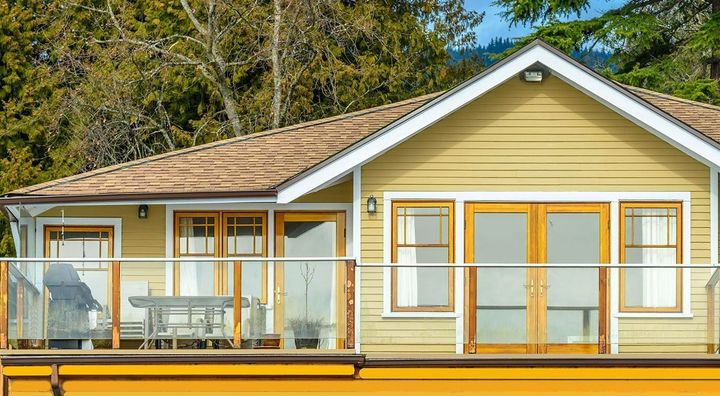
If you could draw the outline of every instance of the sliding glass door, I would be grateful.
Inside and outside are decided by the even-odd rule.
[[[521,268],[493,267],[494,264],[552,263],[565,264],[592,264],[609,262],[608,224],[608,204],[467,204],[466,209],[466,255],[468,262],[486,264],[468,270],[469,287],[468,296],[468,341],[465,351],[472,353],[604,353],[606,322],[606,271],[593,268]]]

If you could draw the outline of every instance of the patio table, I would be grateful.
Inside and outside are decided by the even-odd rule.
[[[177,329],[199,329],[206,333],[219,329],[223,338],[230,342],[233,342],[225,333],[224,327],[225,323],[225,310],[233,307],[233,296],[132,296],[127,298],[132,306],[146,310],[146,322],[152,328],[144,332],[145,338],[139,349],[148,348],[158,337],[161,327],[173,331],[173,348],[177,337]],[[249,301],[246,297],[242,297],[242,309],[250,306]],[[160,323],[162,317],[167,317],[167,321]],[[215,321],[215,316],[219,316],[220,321]],[[170,318],[180,318],[174,321]],[[192,320],[200,318],[196,321]]]

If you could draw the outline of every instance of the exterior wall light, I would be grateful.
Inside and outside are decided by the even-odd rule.
[[[373,214],[377,212],[377,202],[376,198],[372,195],[367,199],[367,212],[371,214]]]
[[[141,219],[147,219],[149,210],[148,205],[142,204],[144,205],[139,205],[138,210],[138,218]]]
[[[539,70],[527,70],[523,72],[523,80],[527,82],[535,82],[537,83],[542,82],[543,78],[543,71]]]

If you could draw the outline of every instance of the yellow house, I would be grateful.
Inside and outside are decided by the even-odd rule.
[[[4,391],[10,394],[145,394],[159,392],[300,394],[309,392],[446,394],[462,392],[481,394],[575,393],[603,389],[610,393],[710,393],[720,385],[720,296],[718,264],[718,170],[720,166],[720,108],[611,82],[538,40],[452,90],[348,114],[185,149],[64,178],[10,192],[0,199],[12,226],[18,257],[0,259],[0,354]]]

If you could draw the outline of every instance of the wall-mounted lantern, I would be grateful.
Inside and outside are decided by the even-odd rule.
[[[149,210],[148,205],[143,204],[138,206],[138,218],[141,219],[147,219]]]
[[[372,195],[367,199],[367,212],[371,214],[372,214],[376,213],[377,209],[377,202],[376,198]]]

